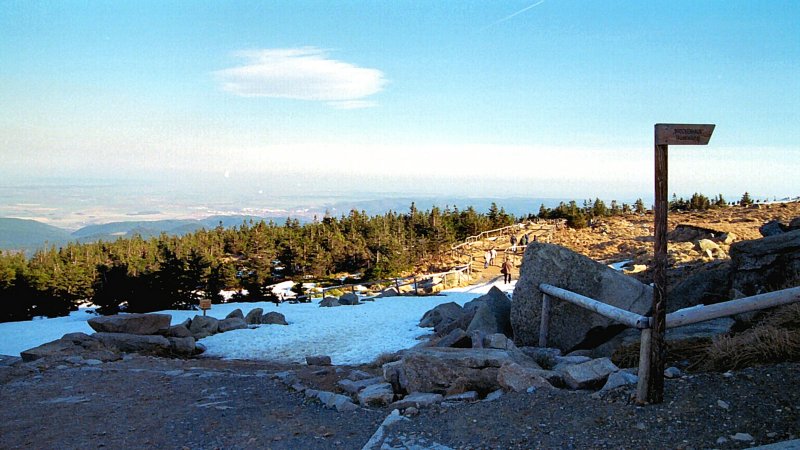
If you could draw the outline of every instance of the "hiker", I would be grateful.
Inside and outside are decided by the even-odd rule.
[[[517,236],[514,234],[513,233],[510,239],[511,247],[511,249],[515,254],[516,252]]]
[[[490,251],[490,258],[489,265],[494,266],[497,253],[496,249],[493,247]]]
[[[513,264],[507,257],[501,268],[501,272],[504,276],[504,284],[507,284],[511,282],[512,278],[512,277],[511,273],[513,268]]]
[[[525,247],[528,245],[529,241],[529,236],[527,233],[523,235],[521,239],[521,246]]]
[[[484,269],[488,268],[489,264],[490,266],[491,258],[491,253],[488,249],[484,254],[484,261],[485,259]]]

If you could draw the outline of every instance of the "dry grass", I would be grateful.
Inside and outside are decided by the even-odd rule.
[[[684,361],[689,363],[687,370],[694,371],[726,371],[759,365],[789,361],[800,361],[800,304],[797,303],[776,308],[766,312],[759,318],[753,327],[735,334],[717,337],[712,341],[708,339],[699,339],[668,344],[667,363],[671,365]],[[612,361],[620,367],[634,367],[638,365],[639,347],[638,343],[618,350],[612,357]]]
[[[763,364],[800,360],[800,330],[780,328],[770,325],[760,325],[736,335],[718,338],[707,349],[705,358],[699,366],[702,370],[717,371],[733,370]]]

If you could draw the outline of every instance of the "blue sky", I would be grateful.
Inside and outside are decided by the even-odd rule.
[[[745,190],[768,197],[800,194],[795,174],[800,173],[800,3],[792,1],[453,1],[52,1],[0,1],[0,177],[8,183],[34,183],[42,178],[158,180],[187,188],[222,186],[230,179],[247,180],[288,174],[309,185],[340,189],[496,196],[646,198],[652,193],[653,124],[663,122],[717,124],[708,147],[673,147],[670,151],[670,192],[741,195]]]

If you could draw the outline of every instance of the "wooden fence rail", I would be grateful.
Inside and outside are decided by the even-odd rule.
[[[414,285],[414,293],[418,295],[419,285],[426,280],[441,276],[445,285],[447,282],[447,276],[461,274],[465,272],[469,274],[471,270],[471,265],[466,265],[449,271],[436,273],[413,276],[400,278],[366,281],[362,283],[353,283],[326,287],[321,290],[320,295],[324,298],[325,292],[332,290],[350,290],[354,293],[357,286],[370,286],[380,284],[386,284],[395,286],[399,293],[400,288],[404,286]],[[307,297],[312,299],[315,295],[311,294]]]
[[[643,316],[558,287],[543,283],[538,287],[543,294],[539,346],[543,347],[547,346],[547,338],[551,305],[550,298],[558,298],[590,310],[610,319],[641,331],[639,370],[637,390],[637,402],[646,403],[650,364],[649,342],[652,331],[652,317]],[[728,316],[753,311],[789,304],[800,301],[800,287],[786,289],[710,305],[700,305],[676,311],[666,316],[666,328],[672,328]]]

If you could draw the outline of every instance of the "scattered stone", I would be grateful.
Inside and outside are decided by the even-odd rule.
[[[280,313],[276,312],[270,312],[263,315],[260,319],[260,323],[264,324],[288,325],[284,315]]]
[[[413,406],[411,406],[404,409],[404,415],[408,417],[413,417],[419,414],[419,409]]]
[[[372,385],[365,387],[358,395],[358,400],[361,405],[366,407],[369,406],[374,406],[381,407],[390,404],[394,398],[394,392],[390,383],[379,383],[381,384]]]
[[[735,441],[744,442],[750,442],[754,440],[753,436],[747,433],[737,433],[734,435],[730,436],[731,439]]]
[[[638,382],[638,376],[623,370],[610,374],[606,382],[600,390],[601,391],[609,391],[620,387],[627,386],[636,385]]]
[[[374,375],[367,372],[360,370],[356,369],[351,371],[348,375],[348,379],[355,381],[357,381],[372,378],[374,377]]]
[[[307,365],[324,366],[328,366],[332,365],[330,356],[324,355],[319,355],[317,356],[306,356],[306,361]]]
[[[444,398],[444,401],[451,402],[471,402],[479,400],[479,394],[474,391],[468,391],[458,394],[449,395]]]
[[[725,437],[720,437],[716,440],[716,444],[720,444],[719,445],[728,443],[729,441],[730,440]]]
[[[607,358],[599,358],[585,363],[567,366],[563,371],[566,384],[573,389],[592,389],[600,386],[605,383],[609,375],[620,370]]]
[[[263,308],[254,308],[245,316],[244,321],[249,325],[257,325],[261,324],[261,320],[263,313]]]
[[[664,377],[670,379],[680,378],[683,375],[681,370],[679,368],[675,367],[669,367],[664,370]]]
[[[170,326],[171,316],[167,314],[121,314],[117,315],[95,317],[88,320],[89,326],[97,332],[110,333],[120,333],[144,335],[150,335],[166,333]]]
[[[729,403],[722,400],[718,400],[717,403],[717,405],[721,408],[725,410],[729,410],[730,408],[730,407]]]
[[[443,402],[443,396],[439,394],[414,392],[406,396],[402,399],[388,405],[390,409],[398,409],[402,410],[410,407],[419,408],[429,407],[429,406]]]
[[[488,394],[484,400],[482,401],[488,402],[495,401],[502,397],[503,393],[503,389],[499,389]]]
[[[385,381],[382,377],[376,377],[372,378],[364,379],[356,381],[346,379],[340,380],[336,383],[346,392],[352,395],[356,395],[362,390],[370,385],[379,384]]]

